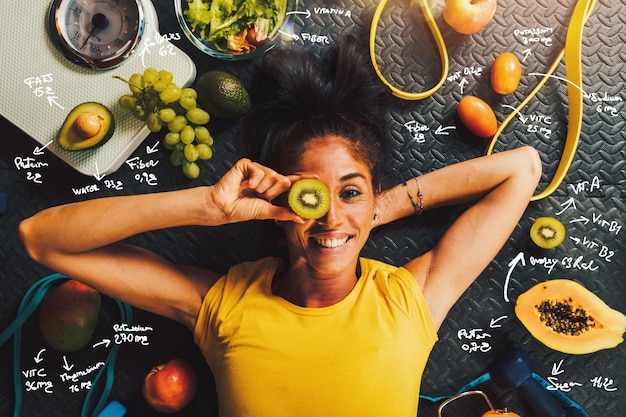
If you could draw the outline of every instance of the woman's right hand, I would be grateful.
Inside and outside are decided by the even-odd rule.
[[[288,190],[294,182],[305,177],[297,175],[283,175],[267,167],[243,157],[211,188],[208,204],[212,207],[219,209],[223,213],[225,223],[232,223],[253,220],[259,220],[272,219],[282,221],[292,221],[303,224],[304,219],[292,212],[289,208],[273,204],[272,200]]]

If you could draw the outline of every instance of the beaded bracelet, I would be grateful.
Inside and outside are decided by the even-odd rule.
[[[406,182],[407,181],[403,181],[403,185],[407,188],[407,194],[410,200],[412,206],[414,210],[415,214],[420,215],[422,214],[424,208],[423,199],[423,194],[417,177],[414,177],[417,187],[417,192],[418,202],[416,203],[413,196],[410,191]]]

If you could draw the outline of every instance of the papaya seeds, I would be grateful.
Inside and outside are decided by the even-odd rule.
[[[43,338],[50,347],[60,352],[67,353],[78,351],[89,343],[96,327],[101,305],[101,296],[96,290],[78,281],[69,279],[52,290],[41,306],[39,314],[39,325]]]
[[[520,321],[532,335],[546,346],[554,350],[569,354],[586,354],[615,347],[624,341],[623,335],[626,330],[626,316],[619,311],[611,308],[595,294],[577,282],[566,279],[555,279],[538,283],[525,292],[518,296],[515,306],[515,314]]]

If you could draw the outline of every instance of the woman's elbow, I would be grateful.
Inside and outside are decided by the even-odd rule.
[[[525,176],[530,183],[534,186],[536,186],[541,178],[542,170],[542,164],[540,156],[538,151],[534,147],[530,146],[524,146],[521,150],[524,154],[524,170]]]
[[[37,237],[36,227],[35,226],[36,222],[32,218],[28,218],[20,222],[18,230],[19,236],[26,251],[28,255],[33,259],[39,262],[43,259],[43,251],[39,244],[41,241],[41,239]]]

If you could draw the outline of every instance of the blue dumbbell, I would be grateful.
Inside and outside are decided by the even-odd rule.
[[[575,407],[567,406],[560,401],[536,380],[532,376],[533,372],[532,363],[529,357],[520,348],[515,348],[493,363],[489,369],[492,381],[503,389],[508,389],[517,390],[525,399],[536,415],[536,417],[584,417],[581,411]]]

